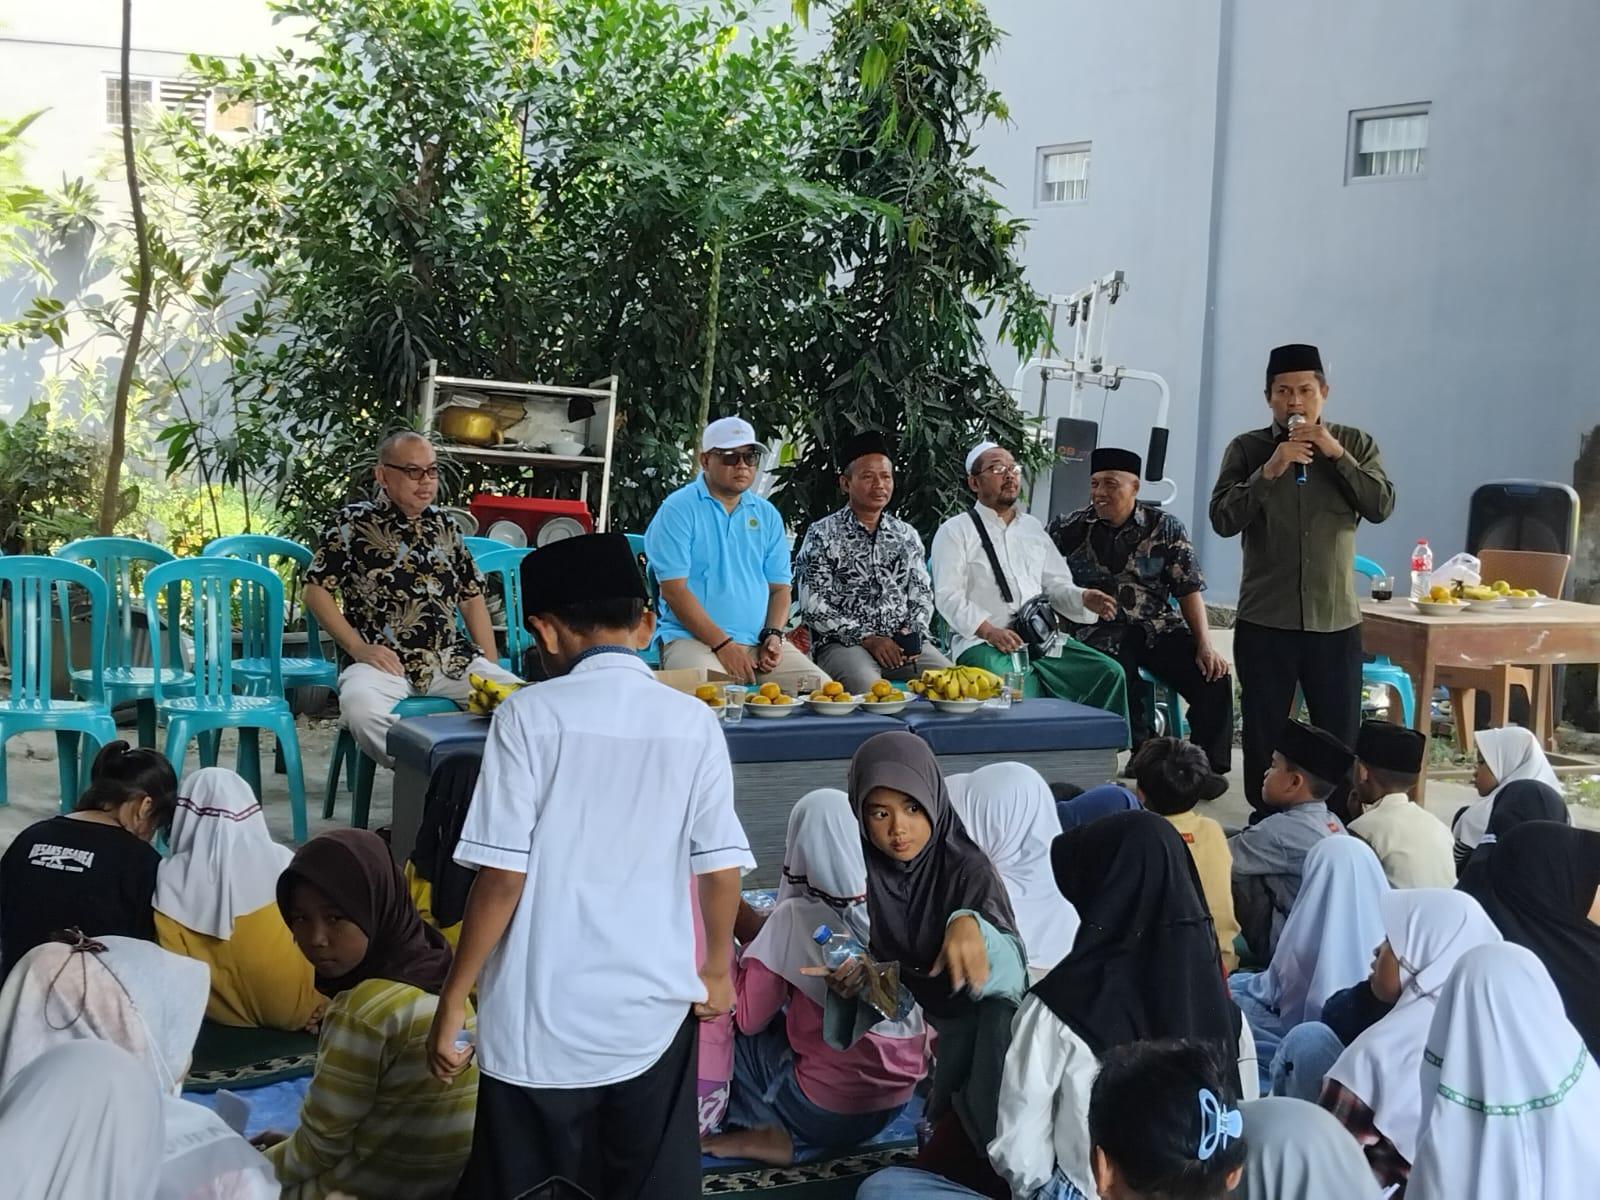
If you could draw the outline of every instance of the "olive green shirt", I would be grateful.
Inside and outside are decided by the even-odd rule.
[[[1335,461],[1318,455],[1307,467],[1307,482],[1297,485],[1292,467],[1273,481],[1262,470],[1287,432],[1275,425],[1236,436],[1226,449],[1209,508],[1212,526],[1221,537],[1243,536],[1243,564],[1237,619],[1272,628],[1313,632],[1339,632],[1360,624],[1361,618],[1354,582],[1355,530],[1362,519],[1381,524],[1393,511],[1395,490],[1385,474],[1374,438],[1357,428],[1330,424],[1326,427],[1346,451]]]

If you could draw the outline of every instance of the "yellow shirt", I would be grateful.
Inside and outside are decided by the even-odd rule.
[[[313,984],[313,969],[295,945],[275,902],[236,919],[230,939],[219,939],[197,933],[158,911],[154,915],[159,944],[169,951],[206,963],[211,970],[211,993],[206,1012],[208,1019],[227,1026],[303,1030],[322,1001]]]
[[[432,883],[418,876],[411,862],[407,861],[402,870],[411,898],[423,922],[440,930],[454,951],[457,947],[462,921],[446,927],[439,925],[436,917],[432,910]]]
[[[1224,968],[1231,973],[1239,965],[1234,942],[1241,929],[1234,913],[1231,873],[1232,859],[1226,837],[1217,821],[1191,811],[1165,817],[1182,836],[1194,860],[1202,883],[1203,897],[1212,915]]]

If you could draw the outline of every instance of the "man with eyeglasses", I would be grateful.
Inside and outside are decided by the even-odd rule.
[[[664,646],[662,664],[665,669],[703,669],[724,674],[739,683],[776,681],[791,696],[807,678],[819,685],[829,678],[782,636],[790,611],[792,573],[788,541],[782,517],[771,503],[750,491],[765,450],[748,421],[734,416],[710,422],[702,434],[701,474],[663,500],[645,533],[645,555],[660,585],[662,604],[658,626]]]
[[[326,531],[304,579],[305,605],[349,660],[338,682],[342,719],[363,752],[381,764],[393,766],[385,744],[397,701],[426,694],[464,702],[470,695],[470,673],[509,683],[518,678],[498,665],[493,630],[484,595],[484,583],[454,523],[432,504],[438,493],[438,462],[430,442],[419,434],[405,430],[385,438],[379,446],[375,471],[379,497],[342,508]],[[462,636],[457,626],[458,611],[471,638]]]
[[[1042,594],[1056,613],[1082,625],[1116,616],[1117,601],[1102,591],[1080,588],[1041,523],[1019,506],[1021,471],[1011,452],[988,440],[973,447],[966,458],[967,482],[977,501],[974,507],[944,521],[931,544],[935,604],[953,631],[952,653],[960,664],[979,666],[1001,675],[1014,671],[1024,674],[1024,695],[1046,694],[1104,709],[1128,719],[1127,689],[1123,671],[1117,661],[1072,638],[1056,637],[1049,646],[1030,646],[1012,625],[1019,609]]]

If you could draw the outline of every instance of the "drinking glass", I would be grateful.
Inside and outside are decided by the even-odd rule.
[[[742,722],[747,692],[743,685],[731,684],[726,686],[724,693],[725,705],[724,703],[723,718],[725,723],[736,724]]]
[[[1370,593],[1373,600],[1379,602],[1387,602],[1393,598],[1395,581],[1393,576],[1384,575],[1371,578],[1370,587]]]
[[[1011,703],[1020,703],[1024,698],[1024,674],[1020,672],[1008,672],[1003,677],[1003,687],[1005,694],[1009,696]]]

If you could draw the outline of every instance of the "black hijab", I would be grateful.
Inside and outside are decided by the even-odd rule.
[[[1016,936],[1016,921],[998,872],[968,834],[950,801],[941,769],[927,743],[910,732],[888,732],[871,737],[858,748],[851,762],[848,782],[849,798],[860,827],[867,870],[867,902],[871,928],[870,951],[876,959],[900,962],[902,980],[923,1008],[934,1016],[948,1016],[967,1010],[971,999],[952,995],[947,980],[928,976],[942,948],[949,916],[962,908],[977,912],[998,929]],[[865,799],[877,787],[886,787],[909,796],[925,810],[933,830],[928,842],[914,860],[903,863],[879,850],[868,837],[864,816]]]
[[[1177,830],[1164,817],[1142,810],[1110,815],[1060,836],[1052,843],[1051,860],[1058,887],[1079,913],[1081,924],[1070,954],[1033,988],[1038,997],[1099,1056],[1116,1046],[1142,1040],[1173,1038],[1202,1040],[1226,1049],[1229,1063],[1237,1059],[1239,1013],[1227,994],[1216,935],[1193,860]]]
[[[1600,832],[1575,829],[1555,822],[1533,820],[1512,828],[1497,844],[1485,870],[1457,886],[1478,899],[1507,940],[1533,951],[1547,968],[1563,1000],[1568,1016],[1593,1054],[1600,1055],[1600,928],[1587,918],[1600,884]]]
[[[1496,794],[1485,833],[1467,861],[1460,869],[1458,878],[1464,881],[1472,874],[1485,870],[1500,839],[1517,826],[1532,821],[1545,821],[1571,825],[1571,816],[1564,799],[1558,791],[1542,781],[1525,778],[1505,784]]]
[[[339,978],[316,976],[317,989],[330,997],[375,977],[408,984],[437,996],[451,965],[451,951],[443,934],[422,922],[386,843],[374,833],[360,829],[339,829],[316,836],[299,848],[277,882],[278,905],[287,923],[290,886],[299,879],[322,891],[370,939],[366,956],[354,970]]]

